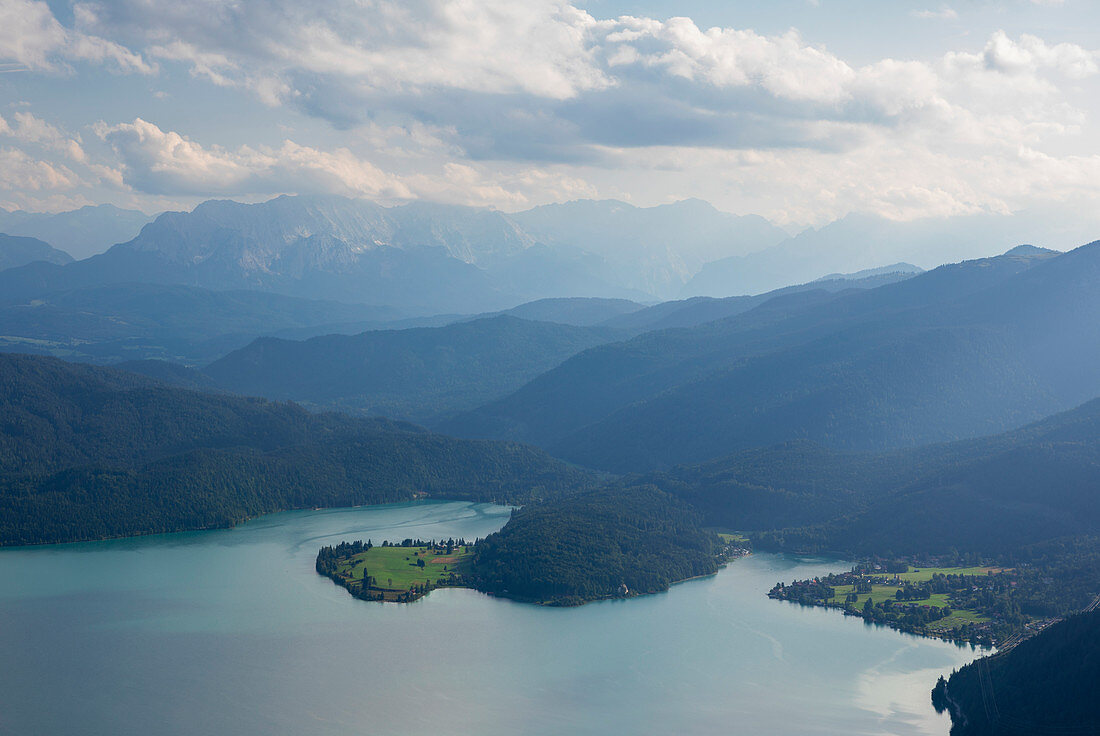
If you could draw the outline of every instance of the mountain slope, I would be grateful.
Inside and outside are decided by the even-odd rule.
[[[952,718],[951,736],[992,736],[996,734],[1054,733],[1069,734],[1095,733],[1100,722],[1100,699],[1096,699],[1096,687],[1100,679],[1100,611],[1076,615],[1055,624],[1009,651],[985,658],[965,666],[936,688],[932,698],[938,710],[949,710]]]
[[[204,372],[225,389],[272,398],[305,401],[312,404],[408,419],[427,424],[441,416],[469,409],[506,394],[583,349],[616,339],[622,333],[603,327],[581,327],[524,320],[509,316],[498,316],[440,327],[368,332],[355,336],[330,335],[299,342],[264,338],[209,365]]]
[[[1070,536],[1100,534],[1100,403],[1099,399],[1017,430],[971,440],[884,453],[842,452],[807,443],[790,443],[760,450],[748,450],[695,466],[680,467],[644,478],[689,501],[715,526],[768,532],[761,539],[762,544],[805,551],[831,550],[850,555],[887,554],[943,555],[953,550],[987,555],[1009,553],[1027,545]]]
[[[729,256],[742,255],[767,248],[787,239],[786,233],[759,216],[738,216],[722,212],[701,200],[689,200],[648,208],[640,208],[614,200],[580,200],[566,203],[546,205],[510,216],[533,237],[548,246],[572,248],[598,256],[608,274],[625,274],[624,286],[663,298],[675,297],[685,282],[705,263]],[[604,277],[616,281],[614,275]]]
[[[129,283],[46,294],[34,300],[0,305],[0,349],[54,354],[96,362],[113,362],[121,359],[158,358],[189,363],[205,363],[247,344],[256,337],[285,330],[339,331],[342,325],[367,321],[384,322],[402,317],[393,309],[302,299],[253,291],[215,291],[185,286]]]
[[[1062,241],[1063,236],[1053,233],[1057,226],[1048,219],[1036,219],[1021,215],[1008,216],[985,214],[900,222],[872,215],[852,214],[818,229],[809,229],[770,248],[709,262],[683,287],[680,297],[701,296],[723,297],[738,294],[755,293],[809,280],[829,272],[851,272],[878,266],[886,259],[906,261],[927,267],[957,260],[978,258],[999,252],[1009,243]],[[1068,242],[1081,242],[1079,237]]]
[[[893,270],[880,273],[854,277],[838,274],[799,285],[790,286],[756,295],[738,296],[723,298],[699,297],[667,302],[609,319],[607,325],[641,332],[682,327],[692,327],[745,313],[777,297],[815,290],[833,293],[851,289],[870,289],[908,279],[917,273],[910,270]]]
[[[66,252],[59,250],[40,240],[30,237],[21,237],[0,233],[0,271],[7,269],[15,268],[39,261],[60,265],[72,262],[72,257]]]
[[[222,290],[260,290],[307,298],[390,305],[416,315],[497,311],[529,300],[553,297],[606,297],[651,300],[654,291],[676,289],[707,259],[769,246],[785,235],[760,218],[735,218],[696,201],[640,210],[620,203],[576,203],[510,215],[487,209],[417,202],[388,208],[367,201],[325,196],[284,196],[256,205],[211,199],[189,212],[166,212],[142,228],[139,234],[105,252],[62,268],[28,268],[0,277],[0,298],[23,302],[47,293],[131,282],[174,284]]]
[[[523,248],[527,241],[507,223],[500,223],[501,241],[479,240],[490,229],[481,218],[502,219],[496,212],[460,209],[452,220],[432,228],[419,225],[423,207],[385,208],[368,202],[332,197],[282,197],[260,204],[248,205],[227,201],[208,201],[189,212],[167,212],[143,228],[137,237],[91,258],[60,268],[25,268],[0,277],[0,287],[11,300],[26,300],[51,292],[130,282],[186,285],[218,290],[243,289],[267,291],[307,298],[390,305],[426,312],[455,311],[471,312],[510,306],[522,299],[502,294],[481,269],[457,256],[486,256]],[[484,251],[475,254],[470,251],[470,243],[477,242]]]
[[[573,461],[613,470],[637,470],[705,460],[734,450],[802,438],[853,449],[882,449],[994,433],[1073,406],[1100,392],[1100,377],[1090,368],[1100,356],[1100,243],[1063,255],[1018,253],[943,267],[899,283],[857,293],[806,292],[778,298],[736,317],[685,330],[666,330],[584,352],[511,395],[447,424],[447,431],[473,436],[510,437],[538,443]]]
[[[461,441],[427,433],[411,426],[385,421],[312,414],[294,405],[181,390],[132,374],[31,356],[0,355],[0,536],[0,544],[53,542],[229,525],[255,514],[290,508],[411,500],[418,492],[485,500],[525,500],[567,492],[588,482],[588,477],[531,448],[501,443]]]
[[[86,206],[76,210],[58,213],[36,213],[0,210],[0,231],[16,235],[33,237],[59,246],[76,258],[85,258],[104,251],[112,245],[132,239],[152,218],[144,213],[103,204],[96,206]]]

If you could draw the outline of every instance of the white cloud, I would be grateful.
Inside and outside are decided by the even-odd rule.
[[[65,28],[56,19],[45,2],[33,0],[0,0],[0,60],[21,64],[32,70],[55,71],[62,67],[63,61],[83,61],[108,65],[122,72],[134,72],[149,74],[155,72],[155,67],[147,63],[142,56],[117,43],[74,29]],[[94,20],[88,13],[81,13],[78,6],[77,19]]]
[[[173,131],[164,131],[154,124],[139,118],[132,122],[109,126],[101,122],[94,127],[97,135],[112,146],[124,168],[124,181],[129,185],[148,193],[176,195],[243,194],[322,191],[379,198],[404,198],[412,195],[400,181],[343,148],[327,152],[299,145],[287,139],[279,148],[243,146],[233,151],[217,146],[205,147]]]
[[[0,188],[17,192],[30,191],[34,192],[64,190],[74,188],[79,182],[79,178],[69,169],[63,165],[34,158],[19,149],[8,147],[0,147]]]
[[[911,11],[911,15],[918,18],[925,19],[930,19],[953,20],[958,18],[958,13],[951,7],[945,5],[936,10],[927,9]]]
[[[590,184],[575,176],[527,166],[510,173],[502,173],[475,164],[450,161],[439,163],[436,171],[396,175],[385,171],[346,148],[324,151],[286,140],[277,148],[243,146],[235,150],[204,145],[139,118],[132,122],[114,125],[96,124],[95,131],[118,154],[124,184],[144,193],[171,196],[228,194],[238,196],[264,196],[282,193],[326,193],[388,201],[422,198],[456,204],[515,208],[557,199],[594,196],[598,193]]]
[[[944,55],[857,63],[792,31],[771,35],[735,28],[702,28],[689,18],[597,18],[563,0],[351,0],[251,0],[246,3],[182,3],[165,0],[109,0],[75,5],[73,28],[62,27],[41,2],[0,0],[0,56],[36,70],[57,71],[81,59],[123,71],[188,70],[198,83],[248,91],[275,112],[282,106],[330,121],[340,129],[320,134],[295,120],[292,138],[279,144],[223,147],[214,138],[198,143],[173,121],[155,125],[143,119],[96,128],[107,147],[89,136],[87,155],[79,136],[22,122],[15,114],[0,122],[0,133],[50,152],[87,180],[163,197],[246,196],[292,191],[322,191],[386,199],[418,197],[513,208],[557,198],[650,191],[685,192],[803,223],[868,207],[893,218],[1011,208],[1033,199],[1095,191],[1094,103],[1100,56],[1082,46],[997,30]],[[953,7],[931,3],[915,16],[959,20]]]

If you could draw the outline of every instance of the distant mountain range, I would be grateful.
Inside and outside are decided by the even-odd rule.
[[[105,204],[96,206],[88,206],[72,211],[57,213],[32,213],[19,210],[11,211],[0,209],[0,232],[16,235],[33,237],[45,241],[78,259],[82,259],[102,252],[115,244],[128,241],[137,235],[141,228],[153,218],[137,210],[128,210]]]
[[[553,248],[593,254],[599,258],[602,280],[612,283],[621,280],[622,285],[637,292],[664,299],[676,297],[685,283],[706,263],[727,257],[745,255],[776,245],[789,237],[788,233],[756,215],[739,216],[721,212],[703,200],[692,199],[650,208],[640,208],[615,200],[583,200],[543,206],[509,216],[538,242]]]
[[[192,364],[204,364],[246,345],[257,337],[286,330],[300,331],[307,336],[341,331],[342,325],[353,324],[361,330],[402,318],[403,314],[391,308],[302,299],[255,291],[217,291],[177,285],[123,283],[48,293],[26,301],[5,304],[0,297],[0,350],[55,355],[89,362],[112,363],[122,360],[154,358]]]
[[[214,362],[202,371],[220,387],[237,393],[301,401],[316,405],[431,424],[460,411],[466,411],[507,394],[584,349],[624,337],[624,333],[607,327],[585,327],[525,320],[503,315],[440,327],[366,332],[358,335],[329,335],[300,342],[263,338]]]
[[[1100,361],[1100,241],[1062,255],[1030,247],[1015,249],[1002,256],[950,265],[877,289],[849,292],[806,291],[771,300],[743,314],[691,328],[649,332],[631,340],[588,349],[505,398],[443,424],[442,430],[467,436],[506,437],[536,443],[573,462],[615,471],[635,471],[700,461],[740,449],[802,439],[850,450],[888,449],[988,434],[1016,427],[1100,395],[1100,374],[1094,368]]]
[[[1064,234],[1055,235],[1051,222],[1023,216],[984,214],[902,222],[865,214],[851,214],[818,229],[809,229],[770,248],[744,255],[736,255],[708,262],[686,283],[680,293],[680,297],[703,296],[722,297],[755,293],[815,279],[831,272],[857,272],[864,269],[876,269],[887,259],[902,260],[928,267],[991,255],[1011,245],[1030,242],[1047,243],[1064,241]]]
[[[132,369],[191,386],[204,383],[241,394],[295,400],[316,406],[403,419],[433,426],[453,415],[504,396],[587,348],[624,339],[653,328],[701,324],[745,311],[776,298],[803,291],[823,292],[869,288],[912,276],[908,273],[895,273],[852,280],[837,278],[757,296],[722,300],[698,299],[646,307],[630,301],[592,298],[550,299],[536,301],[496,314],[442,318],[439,324],[411,327],[405,319],[390,323],[388,329],[374,329],[354,335],[333,334],[300,341],[264,337],[212,363],[197,374],[166,374],[147,364]]]
[[[72,262],[73,258],[67,253],[51,246],[47,243],[35,238],[8,235],[0,233],[0,271],[7,269],[15,268],[39,261],[57,265],[64,265]]]
[[[598,297],[647,302],[702,296],[719,298],[756,294],[841,273],[862,272],[860,279],[902,273],[960,258],[986,255],[1041,234],[1024,217],[979,215],[932,221],[898,222],[857,214],[794,237],[760,217],[731,215],[695,199],[644,209],[616,200],[583,200],[513,212],[420,202],[388,208],[368,201],[326,196],[286,196],[258,204],[211,200],[188,212],[167,212],[150,222],[144,214],[105,206],[52,215],[0,212],[0,227],[9,222],[9,234],[31,235],[80,257],[119,242],[108,251],[63,267],[32,264],[0,278],[0,299],[27,300],[52,292],[125,283],[159,283],[222,290],[257,290],[304,298],[390,306],[412,316],[491,312],[546,298]],[[876,271],[884,261],[901,260],[896,271]]]
[[[47,293],[122,283],[159,283],[223,290],[261,290],[297,297],[391,306],[413,315],[490,312],[541,298],[592,296],[646,300],[675,293],[706,260],[759,250],[780,242],[787,234],[758,217],[736,217],[694,200],[644,210],[616,201],[570,203],[509,215],[492,210],[417,202],[388,208],[364,200],[302,196],[278,198],[258,205],[209,200],[189,212],[166,212],[111,249],[62,268],[35,264],[0,278],[0,290],[10,301],[37,298]],[[113,228],[91,223],[84,228],[102,238],[133,230],[139,214],[101,208],[51,216],[11,213],[9,218],[53,235],[55,244],[74,244],[72,222],[116,218]]]

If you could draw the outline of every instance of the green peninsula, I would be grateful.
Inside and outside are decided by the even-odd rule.
[[[436,587],[470,587],[490,594],[543,605],[570,606],[603,599],[622,598],[663,591],[676,582],[716,573],[729,559],[748,553],[739,542],[725,540],[700,526],[700,517],[680,500],[653,487],[614,485],[551,502],[535,502],[513,512],[511,520],[499,531],[469,546],[464,541],[428,542],[410,539],[396,545],[373,546],[370,542],[346,542],[319,550],[316,569],[360,599],[405,602],[415,600]]]
[[[332,547],[324,547],[319,551],[316,563],[317,571],[345,588],[356,597],[363,600],[410,602],[419,598],[438,587],[462,587],[467,585],[474,555],[472,546],[464,540],[429,541],[407,539],[398,544],[383,543],[376,547],[369,541],[344,542]]]

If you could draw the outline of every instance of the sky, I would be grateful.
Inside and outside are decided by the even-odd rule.
[[[331,193],[391,203],[420,199],[514,210],[580,198],[614,198],[646,206],[697,196],[728,212],[760,214],[787,228],[820,225],[855,211],[903,220],[986,213],[1044,212],[1058,218],[1095,218],[1100,187],[1100,7],[1094,0],[955,0],[947,3],[868,0],[777,0],[769,3],[707,0],[575,0],[254,0],[231,2],[160,0],[77,2],[0,0],[0,208],[53,212],[101,202],[153,212],[186,208],[211,197],[258,201],[283,193]]]

